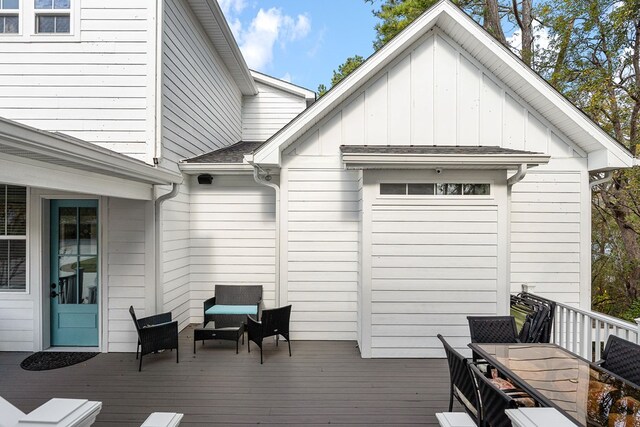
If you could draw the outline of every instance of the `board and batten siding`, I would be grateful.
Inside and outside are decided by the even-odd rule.
[[[192,185],[190,202],[191,294],[191,321],[203,322],[203,301],[214,296],[214,285],[262,285],[264,306],[268,308],[276,307],[275,294],[275,195],[272,189],[256,183],[251,176],[216,176],[212,185]]]
[[[155,62],[151,53],[155,51],[153,26],[154,2],[119,0],[110,0],[108,7],[100,0],[82,0],[80,7],[80,30],[79,43],[73,36],[66,42],[64,36],[59,36],[61,42],[37,42],[34,36],[27,42],[5,42],[7,35],[0,38],[0,116],[44,130],[66,133],[72,136],[151,163],[153,155],[153,125],[148,120],[155,110],[155,104],[148,98],[154,89]],[[27,20],[23,20],[24,25],[34,25]]]
[[[164,10],[164,28],[162,70],[163,76],[162,100],[163,156],[171,163],[176,163],[182,159],[192,157],[234,144],[242,139],[242,95],[220,56],[199,23],[185,0],[166,0]]]
[[[585,171],[541,171],[531,170],[523,181],[513,186],[511,197],[511,292],[520,292],[523,284],[529,285],[534,293],[568,304],[580,306],[581,292],[588,293],[590,280],[590,265],[581,266],[584,261],[582,254],[590,249],[590,191]]]
[[[242,139],[246,141],[264,141],[268,139],[286,125],[306,108],[306,99],[302,96],[298,96],[260,82],[255,82],[258,89],[258,94],[254,96],[246,96],[243,98],[242,117]]]

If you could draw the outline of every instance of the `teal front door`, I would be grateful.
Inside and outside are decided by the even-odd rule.
[[[98,299],[99,295],[98,254],[98,200],[52,200],[50,205],[51,233],[50,243],[51,265],[50,299],[51,311],[51,346],[79,346],[98,347]]]

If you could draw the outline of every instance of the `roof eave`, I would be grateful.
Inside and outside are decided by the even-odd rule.
[[[347,169],[418,169],[435,168],[458,169],[514,169],[521,165],[535,166],[548,164],[550,159],[548,155],[475,155],[462,154],[452,155],[416,154],[365,153],[342,153],[342,160]]]
[[[250,70],[251,74],[255,81],[259,82],[297,96],[305,98],[308,101],[315,101],[317,97],[316,92],[283,80],[258,72],[254,70]]]
[[[251,165],[244,163],[180,163],[179,167],[182,172],[188,175],[195,175],[207,173],[212,174],[253,174],[253,168]]]
[[[76,162],[93,167],[96,173],[107,175],[117,174],[133,181],[154,184],[166,184],[181,183],[183,179],[180,174],[164,169],[154,167],[130,157],[63,134],[55,134],[34,128],[6,119],[0,118],[0,140],[2,144],[16,148],[29,153],[44,155],[67,162]]]

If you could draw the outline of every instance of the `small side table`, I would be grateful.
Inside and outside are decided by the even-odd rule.
[[[206,340],[218,339],[223,340],[231,340],[236,342],[236,354],[238,354],[239,346],[239,341],[242,336],[244,343],[244,325],[216,328],[214,321],[210,321],[200,325],[194,329],[194,355],[196,352],[196,342],[200,341],[204,342]]]

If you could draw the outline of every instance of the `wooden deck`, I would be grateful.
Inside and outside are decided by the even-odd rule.
[[[260,366],[258,349],[254,344],[249,355],[243,346],[239,354],[235,355],[235,343],[210,341],[198,345],[197,354],[193,356],[191,327],[181,332],[180,363],[175,364],[175,353],[168,352],[146,356],[140,373],[133,353],[102,354],[82,364],[56,370],[34,372],[22,370],[19,365],[28,353],[0,353],[0,395],[27,413],[53,397],[82,398],[104,402],[95,426],[139,426],[152,411],[184,412],[182,426],[239,425],[265,424],[270,425],[437,425],[434,413],[447,410],[449,381],[446,359],[361,359],[355,342],[292,341],[293,357],[289,358],[284,342],[278,349],[270,339],[265,348],[265,364]]]

